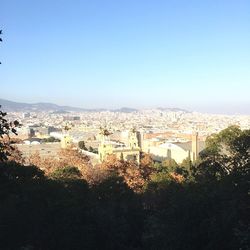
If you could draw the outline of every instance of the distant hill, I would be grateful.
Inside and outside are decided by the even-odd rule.
[[[1,105],[3,110],[8,112],[13,111],[19,111],[23,112],[32,111],[62,111],[60,110],[67,111],[87,111],[87,110],[80,108],[65,106],[60,106],[55,104],[49,103],[36,103],[32,104],[28,103],[15,102],[3,99],[0,99],[0,105]]]
[[[97,109],[87,109],[75,107],[67,106],[61,106],[56,104],[50,103],[35,103],[31,104],[29,103],[15,102],[3,99],[0,99],[0,106],[1,104],[3,110],[7,112],[22,112],[43,111],[50,111],[56,114],[60,114],[67,113],[71,111],[82,112],[96,112],[107,111],[109,110],[107,109],[101,109],[103,108]],[[137,111],[136,109],[123,107],[125,108],[117,109],[110,110],[108,111],[129,113],[132,112]]]
[[[58,110],[51,113],[54,114],[67,114],[71,112],[63,110]]]
[[[121,107],[123,108],[117,109],[112,110],[110,111],[117,112],[130,113],[138,111],[137,109],[125,107]]]
[[[184,109],[176,108],[166,108],[158,107],[157,109],[161,111],[165,111],[166,113],[166,111],[175,112],[182,112],[189,113],[190,111]]]
[[[0,105],[2,106],[2,110],[8,112],[26,112],[43,111],[47,112],[50,111],[56,114],[65,114],[71,111],[80,112],[95,112],[108,111],[115,112],[130,113],[139,111],[138,109],[126,107],[123,107],[119,109],[87,109],[75,107],[67,106],[61,106],[56,104],[50,103],[32,103],[34,104],[29,103],[15,102],[3,99],[0,99]],[[156,108],[159,110],[167,112],[169,111],[176,112],[180,111],[187,112],[186,110],[177,108]]]

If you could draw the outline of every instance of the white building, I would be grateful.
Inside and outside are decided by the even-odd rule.
[[[195,161],[200,151],[204,149],[205,145],[205,143],[200,141],[199,143],[198,138],[198,134],[196,133],[192,135],[192,141],[186,142],[162,142],[159,140],[154,139],[154,140],[151,139],[149,143],[145,142],[144,145],[143,151],[152,155],[154,161],[163,161],[167,159],[173,159],[179,164],[185,159],[189,157],[192,161]]]

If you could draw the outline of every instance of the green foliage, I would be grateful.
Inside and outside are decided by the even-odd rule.
[[[184,159],[180,165],[182,167],[188,170],[192,168],[192,162],[190,158],[191,157],[186,157],[188,158]]]
[[[91,146],[88,147],[90,148],[87,148],[84,141],[79,141],[78,143],[78,147],[83,150],[88,151],[94,153],[98,153],[98,151]]]
[[[97,150],[90,146],[88,150],[90,152],[97,154],[99,152]]]
[[[204,151],[200,154],[202,161],[196,169],[196,176],[199,176],[205,180],[209,180],[212,178],[216,179],[220,179],[227,175],[231,173],[240,171],[246,168],[250,161],[250,130],[241,131],[237,126],[232,126],[223,130],[219,133],[207,139],[206,144],[207,146]]]
[[[188,158],[187,157],[179,166],[174,159],[168,159],[166,160],[161,163],[157,162],[153,164],[153,168],[156,169],[157,173],[161,176],[162,172],[164,174],[176,173],[175,174],[183,175],[185,177],[191,175],[191,171],[192,165],[191,160]],[[155,177],[155,174],[154,175]]]
[[[162,167],[168,168],[166,169],[172,170],[176,169],[178,166],[178,165],[174,159],[168,159],[164,161],[163,161],[162,165],[164,166]]]
[[[154,173],[151,175],[150,182],[146,183],[146,189],[148,193],[149,191],[153,193],[158,191],[159,190],[167,188],[169,185],[173,180],[170,175],[169,173],[165,172],[157,172],[159,173]]]
[[[79,141],[78,143],[78,147],[83,150],[86,150],[87,152],[87,147],[85,146],[85,142],[83,141]]]
[[[48,138],[44,138],[42,141],[42,142],[47,143],[60,142],[60,140],[54,137],[50,137]]]
[[[154,168],[159,172],[172,172],[176,170],[179,166],[178,165],[174,159],[168,159],[162,162],[163,163],[157,162],[156,161],[153,165]]]
[[[81,177],[81,174],[79,170],[75,167],[72,167],[68,166],[66,167],[60,167],[55,170],[54,171],[54,172],[50,174],[50,177],[53,179],[59,179],[57,180],[63,179],[61,180],[68,179],[77,179]]]
[[[206,147],[205,149],[200,155],[203,159],[207,157],[218,157],[221,155],[226,154],[233,153],[233,145],[234,141],[246,132],[239,130],[241,129],[237,126],[231,126],[218,133],[219,134],[214,134],[210,136],[206,139]]]

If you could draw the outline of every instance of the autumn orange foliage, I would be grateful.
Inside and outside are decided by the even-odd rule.
[[[183,182],[185,178],[184,177],[184,176],[173,172],[171,174],[170,172],[170,177],[175,181],[179,183]]]
[[[124,180],[127,185],[136,192],[141,192],[145,183],[148,179],[153,170],[152,170],[150,166],[152,162],[152,161],[151,157],[147,155],[147,156],[143,158],[140,165],[133,161],[126,161],[118,159],[117,159],[115,155],[110,155],[105,162],[102,163],[100,168],[107,171],[112,172],[112,171],[116,172],[119,176],[123,177]]]
[[[63,149],[58,153],[57,157],[50,157],[42,158],[38,152],[32,155],[28,160],[29,164],[35,165],[44,171],[47,176],[50,176],[56,169],[69,166],[78,168],[81,174],[81,178],[85,180],[92,185],[101,181],[106,176],[106,172],[98,166],[93,166],[90,161],[89,157],[76,150],[72,148],[70,149]]]
[[[78,168],[81,174],[82,178],[92,185],[99,183],[113,172],[117,173],[121,177],[122,177],[127,185],[136,192],[140,192],[144,186],[145,182],[149,180],[151,173],[155,170],[151,167],[152,163],[152,159],[150,155],[146,154],[142,156],[140,165],[133,161],[126,161],[118,159],[113,155],[110,155],[105,162],[96,165],[92,165],[89,157],[76,150],[72,148],[70,149],[63,149],[58,153],[57,157],[52,157],[42,158],[39,154],[39,152],[37,152],[31,156],[28,160],[29,164],[37,166],[45,172],[48,176],[56,170],[57,168],[70,166]]]

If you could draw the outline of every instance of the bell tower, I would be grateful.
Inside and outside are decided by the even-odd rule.
[[[73,141],[72,137],[70,136],[68,130],[69,132],[70,128],[67,124],[64,128],[64,132],[61,139],[61,148],[65,149],[70,147],[72,145]]]
[[[102,162],[107,158],[107,156],[113,153],[113,147],[109,136],[112,134],[106,129],[100,128],[100,143],[98,149],[99,161]]]
[[[137,132],[134,127],[129,133],[129,148],[132,149],[138,149],[139,147],[137,135]]]

